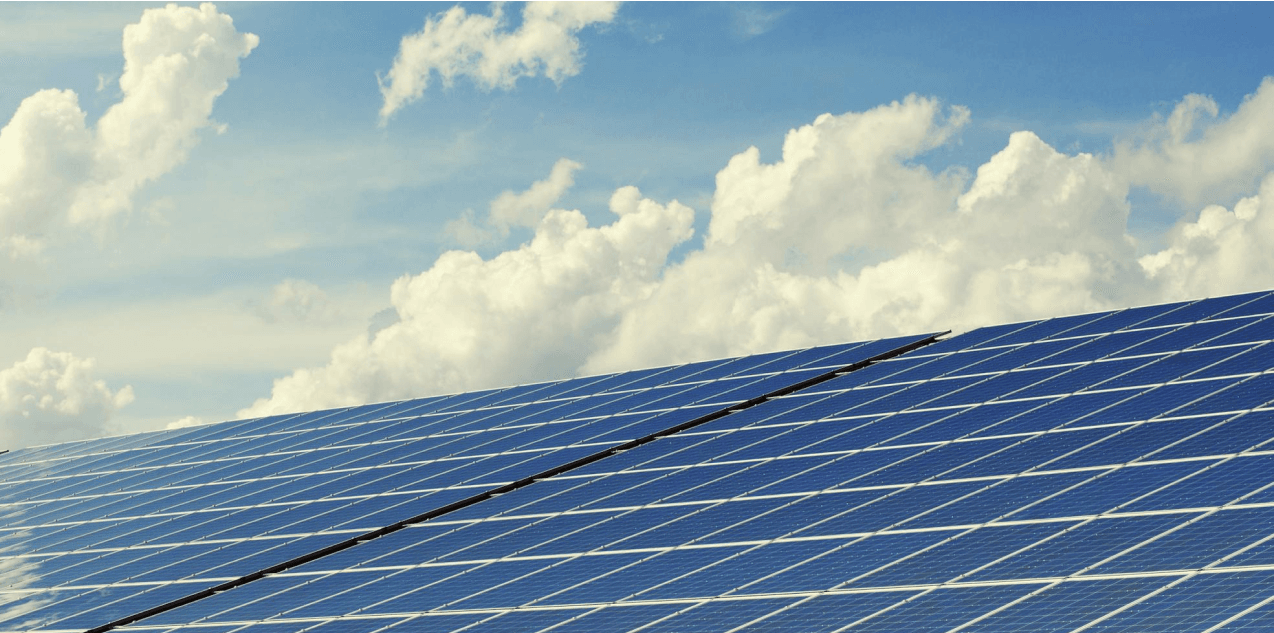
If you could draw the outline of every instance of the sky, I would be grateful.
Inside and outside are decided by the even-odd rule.
[[[0,3],[0,448],[476,389],[844,341],[944,330],[1274,288],[1274,44],[1267,32],[1274,10],[1270,3],[1120,4],[598,3],[580,4],[264,3],[260,4]]]

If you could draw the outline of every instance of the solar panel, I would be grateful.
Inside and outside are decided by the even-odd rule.
[[[0,541],[17,586],[3,592],[5,627],[86,630],[222,585],[291,560],[347,545],[351,539],[488,495],[548,471],[728,410],[735,406],[926,339],[922,336],[756,356],[408,401],[281,416],[17,451],[0,457]]]
[[[40,448],[0,457],[9,562],[35,580],[0,593],[15,613],[3,626],[39,630],[362,632],[383,631],[881,631],[1262,630],[1274,609],[1274,355],[1269,354],[1274,294],[1256,294],[984,328],[933,343],[926,336],[706,363]]]

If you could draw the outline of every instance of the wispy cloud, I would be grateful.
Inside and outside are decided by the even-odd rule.
[[[470,14],[457,5],[445,13],[428,17],[423,29],[402,39],[399,52],[389,72],[378,78],[383,99],[379,117],[383,126],[401,107],[421,98],[435,72],[447,87],[458,77],[466,76],[485,89],[512,89],[518,79],[542,75],[558,83],[581,72],[583,55],[577,33],[586,26],[612,22],[618,7],[618,2],[532,2],[525,5],[520,26],[514,31],[507,30],[502,4],[494,4],[491,15]]]

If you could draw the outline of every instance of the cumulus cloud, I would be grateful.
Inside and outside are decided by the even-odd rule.
[[[219,13],[211,3],[198,8],[171,6],[145,10],[140,21],[125,27],[123,37],[124,70],[118,81],[122,97],[90,127],[74,90],[45,89],[23,100],[0,134],[0,249],[13,257],[38,253],[46,234],[63,227],[92,225],[129,209],[136,190],[182,163],[198,140],[198,130],[210,126],[213,103],[239,71],[239,63],[258,43],[256,35],[237,33],[229,16]]]
[[[328,366],[297,372],[276,382],[273,395],[241,413],[252,415],[393,398],[905,333],[954,329],[1274,287],[1274,181],[1264,151],[1252,150],[1222,168],[1178,172],[1172,188],[1184,198],[1238,191],[1251,174],[1265,174],[1261,185],[1231,207],[1205,205],[1165,235],[1163,251],[1143,253],[1128,232],[1130,188],[1150,182],[1143,160],[1175,169],[1181,153],[1218,151],[1250,126],[1257,143],[1274,116],[1260,113],[1273,84],[1268,79],[1232,116],[1213,115],[1205,99],[1188,95],[1170,119],[1148,124],[1174,130],[1174,144],[1119,146],[1106,156],[1059,151],[1028,130],[1012,133],[1004,148],[974,170],[955,168],[935,173],[920,162],[926,153],[955,141],[971,117],[967,109],[916,96],[861,112],[823,115],[787,134],[779,160],[766,164],[755,147],[733,156],[717,175],[704,242],[675,264],[666,264],[668,249],[688,238],[692,211],[674,202],[664,205],[641,198],[634,188],[619,189],[610,205],[620,218],[606,227],[588,228],[578,212],[548,211],[529,243],[488,260],[460,251],[445,254],[426,273],[398,280],[392,291],[399,322],[336,349]],[[566,177],[552,177],[530,188],[546,199],[559,195]],[[1208,131],[1191,137],[1191,111],[1214,118]],[[501,200],[532,199],[524,194],[506,194]]]
[[[328,323],[340,317],[340,311],[328,295],[318,286],[308,281],[295,279],[285,279],[270,290],[269,296],[262,300],[253,300],[248,303],[248,308],[260,318],[268,323]]]
[[[1128,174],[1132,182],[1191,205],[1201,205],[1248,193],[1274,165],[1274,77],[1266,77],[1254,94],[1246,97],[1238,109],[1230,117],[1221,117],[1218,104],[1210,96],[1191,94],[1182,99],[1168,117],[1155,117],[1137,136],[1117,142],[1114,163],[1116,168]]]
[[[0,371],[0,448],[16,449],[21,447],[101,436],[111,431],[109,423],[114,412],[134,401],[131,385],[112,391],[103,380],[96,378],[95,360],[79,358],[68,352],[56,352],[40,347],[31,350],[26,358]]]
[[[483,89],[511,89],[519,78],[544,76],[558,83],[580,72],[583,58],[577,33],[588,25],[611,23],[618,8],[618,2],[529,2],[524,5],[521,23],[515,31],[508,31],[502,4],[494,3],[491,15],[470,14],[458,5],[444,13],[428,17],[422,30],[404,37],[390,72],[378,78],[383,99],[380,115],[382,125],[400,108],[422,97],[435,71],[448,88],[460,76],[467,76]]]
[[[618,218],[604,227],[590,227],[580,211],[553,209],[540,220],[532,241],[486,261],[473,252],[453,251],[443,254],[427,272],[398,279],[391,288],[391,301],[399,319],[370,336],[360,336],[336,348],[327,366],[299,371],[275,382],[272,396],[240,412],[243,416],[402,398],[427,390],[446,392],[571,374],[631,306],[647,298],[657,285],[671,249],[692,235],[693,210],[675,201],[663,204],[642,197],[634,186],[617,189],[608,206]]]
[[[1263,290],[1274,284],[1274,174],[1266,174],[1258,194],[1241,200],[1230,209],[1217,205],[1210,205],[1203,209],[1195,221],[1185,220],[1174,227],[1170,234],[1171,242],[1164,250],[1143,256],[1139,261],[1149,278],[1161,282],[1164,296],[1175,299]]]
[[[461,217],[446,224],[444,230],[463,246],[470,247],[486,242],[507,237],[512,226],[534,227],[551,207],[574,185],[574,172],[582,167],[578,162],[563,158],[557,161],[546,179],[534,183],[526,190],[521,192],[505,191],[490,203],[488,214],[484,220],[476,220],[471,212],[463,213]]]

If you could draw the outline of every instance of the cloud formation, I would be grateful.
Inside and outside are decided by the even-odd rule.
[[[380,400],[906,333],[954,329],[1274,287],[1274,156],[1262,149],[1274,112],[1265,115],[1265,100],[1274,98],[1274,82],[1266,80],[1235,114],[1223,117],[1205,97],[1187,96],[1170,117],[1149,121],[1141,141],[1121,142],[1109,156],[1060,152],[1029,131],[1011,133],[1005,147],[973,171],[954,168],[936,174],[919,161],[926,153],[955,141],[971,117],[967,109],[916,96],[861,112],[822,116],[787,134],[779,160],[764,164],[756,147],[740,152],[718,173],[704,242],[676,264],[666,265],[668,250],[688,238],[692,211],[675,202],[663,206],[623,187],[610,202],[619,219],[606,227],[588,228],[578,212],[548,211],[529,243],[485,261],[473,253],[450,251],[423,274],[398,280],[392,291],[400,322],[336,349],[328,366],[296,372],[276,382],[272,396],[240,413],[251,415]],[[1142,252],[1128,232],[1129,192],[1140,185],[1187,201],[1246,192],[1232,209],[1208,204],[1166,234],[1163,251]],[[553,199],[564,191],[566,163],[560,161],[552,176],[529,189]],[[1232,159],[1200,171],[1183,167],[1231,149]],[[1192,135],[1190,117],[1202,112],[1213,121],[1204,133]],[[1242,188],[1255,174],[1265,175],[1258,191]],[[1244,129],[1251,129],[1246,150],[1236,149]],[[1159,180],[1152,165],[1174,175]],[[500,200],[519,200],[528,194],[505,194]]]
[[[1250,192],[1274,163],[1274,77],[1266,77],[1253,95],[1248,95],[1233,115],[1221,118],[1218,103],[1207,95],[1191,94],[1184,97],[1167,117],[1156,117],[1136,136],[1117,143],[1113,162],[1117,169],[1127,174],[1132,182],[1191,205],[1199,205],[1225,200]]]
[[[64,228],[92,225],[131,208],[133,196],[140,187],[180,165],[198,140],[198,131],[214,124],[210,117],[214,101],[239,72],[239,63],[258,43],[256,35],[236,32],[231,19],[206,3],[197,8],[172,6],[145,10],[139,22],[125,27],[123,35],[124,70],[118,81],[122,96],[91,128],[73,90],[45,89],[23,100],[0,134],[0,254],[15,258],[39,254],[49,233]]]
[[[531,2],[524,5],[521,23],[515,31],[508,31],[502,3],[493,4],[491,15],[470,14],[458,5],[444,13],[428,17],[422,30],[404,37],[390,71],[378,79],[383,100],[380,116],[382,126],[402,106],[420,99],[435,72],[448,88],[458,76],[466,76],[484,89],[511,89],[519,78],[544,76],[558,83],[581,72],[582,56],[577,33],[586,26],[612,22],[618,7],[618,2]]]
[[[0,371],[0,448],[13,449],[39,444],[45,444],[100,436],[112,431],[109,424],[112,414],[133,401],[134,395],[130,385],[112,392],[103,380],[96,378],[95,360],[79,358],[68,352],[56,352],[40,347],[31,350],[26,358]]]
[[[508,237],[511,226],[534,227],[544,215],[574,184],[574,173],[583,166],[579,163],[562,157],[557,161],[546,179],[534,182],[527,190],[521,192],[505,191],[490,203],[487,217],[479,222],[468,210],[455,220],[448,222],[444,229],[449,235],[463,246],[470,247]]]
[[[454,391],[571,374],[628,310],[652,294],[672,248],[692,236],[693,210],[674,201],[664,205],[642,197],[634,186],[616,190],[608,207],[618,217],[609,225],[591,228],[580,211],[550,209],[537,224],[535,236],[530,242],[486,261],[473,252],[453,251],[443,254],[427,272],[398,279],[391,288],[391,301],[399,319],[369,336],[360,336],[336,348],[327,366],[299,371],[274,383],[273,395],[240,412],[244,416],[403,398],[420,392],[423,384],[433,391]]]

